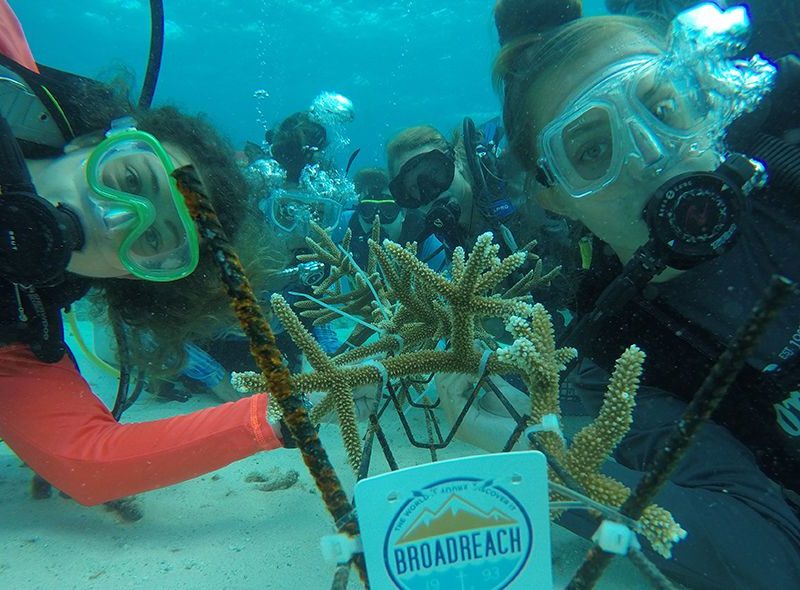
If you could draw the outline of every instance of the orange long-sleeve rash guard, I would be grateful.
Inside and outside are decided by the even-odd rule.
[[[260,451],[278,448],[281,444],[267,420],[267,394],[259,394],[189,414],[144,423],[122,424],[117,422],[99,398],[94,395],[69,358],[50,365],[39,361],[26,346],[16,344],[0,348],[0,436],[19,457],[47,481],[82,504],[93,505],[132,494],[163,487],[207,473]]]
[[[39,72],[38,68],[32,55],[23,31],[18,20],[8,4],[6,0],[0,0],[0,54],[4,55],[10,58],[34,72]]]

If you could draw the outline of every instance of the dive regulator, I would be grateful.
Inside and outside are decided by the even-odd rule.
[[[62,280],[73,251],[83,247],[84,237],[80,222],[75,213],[60,205],[55,206],[37,195],[22,152],[6,119],[0,115],[0,277],[10,283],[31,286],[50,286]]]
[[[655,277],[668,267],[687,270],[728,251],[738,238],[747,204],[746,198],[753,190],[764,186],[767,179],[763,164],[739,154],[731,153],[714,172],[691,172],[671,178],[657,189],[644,210],[644,216],[650,231],[650,239],[634,253],[619,275],[599,295],[592,310],[570,326],[559,342],[559,347],[574,346],[577,342],[592,338],[596,330],[606,318],[617,313]]]
[[[691,172],[674,177],[658,188],[648,203],[644,213],[644,217],[650,229],[651,243],[647,243],[665,266],[685,270],[725,252],[731,248],[737,238],[746,204],[745,198],[753,189],[763,187],[766,182],[765,168],[761,163],[739,154],[731,154],[714,172]]]

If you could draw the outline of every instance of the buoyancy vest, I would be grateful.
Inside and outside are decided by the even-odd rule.
[[[76,137],[98,131],[97,126],[93,122],[97,117],[93,111],[99,105],[113,105],[115,117],[127,114],[130,110],[129,106],[119,99],[117,94],[111,86],[92,79],[39,64],[39,73],[33,72],[0,54],[0,113],[7,119],[27,158],[51,157],[61,154],[65,145]]]

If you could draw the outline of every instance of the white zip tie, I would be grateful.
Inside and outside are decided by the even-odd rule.
[[[631,550],[638,551],[641,547],[634,532],[624,524],[607,520],[603,520],[598,528],[592,536],[592,540],[604,551],[619,555],[627,555]]]
[[[328,535],[321,537],[320,544],[323,557],[326,562],[332,563],[343,564],[349,562],[353,555],[364,552],[360,536],[352,537],[343,533],[338,534]]]
[[[402,350],[405,344],[403,337],[398,333],[395,333],[391,334],[387,334],[385,335],[394,338],[398,343],[400,351],[401,350]]]
[[[373,359],[368,359],[355,366],[368,366],[373,367],[377,369],[381,377],[381,388],[379,393],[388,386],[389,378],[388,370],[386,368],[380,361]]]
[[[490,349],[486,349],[483,354],[478,368],[478,378],[482,377],[486,370],[488,363],[489,359],[494,351]]]
[[[564,436],[559,423],[558,416],[555,414],[547,414],[541,417],[542,419],[540,423],[530,425],[525,429],[524,434],[527,440],[530,434],[541,432],[553,432],[559,435],[559,437],[564,441]]]

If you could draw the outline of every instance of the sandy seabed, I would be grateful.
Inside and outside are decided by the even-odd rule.
[[[31,494],[32,474],[5,445],[0,443],[0,589],[81,589],[323,589],[331,587],[335,565],[324,562],[320,548],[320,537],[335,533],[330,516],[297,450],[285,449],[262,453],[185,483],[139,495],[136,499],[144,517],[129,523],[104,507],[84,507],[55,493],[48,499],[34,500]],[[555,588],[563,588],[585,555],[590,543],[554,524],[552,538]],[[124,416],[125,422],[138,422],[194,411],[217,403],[203,396],[196,396],[185,403],[156,401],[145,394]],[[382,422],[400,467],[407,467],[431,461],[427,452],[410,446],[396,415],[390,411]],[[600,589],[629,589],[650,588],[628,560],[617,559],[598,585]],[[322,425],[320,435],[346,491],[352,492],[355,479],[347,465],[336,425]],[[95,371],[89,362],[78,357],[87,379],[107,403],[116,391],[115,381]],[[288,474],[292,469],[300,473],[297,482],[287,489],[265,492],[260,480]],[[440,457],[445,458],[474,454],[476,449],[455,441]],[[370,474],[386,472],[389,467],[376,444]],[[348,588],[363,587],[353,570]],[[424,432],[423,424],[415,424],[417,432]]]

